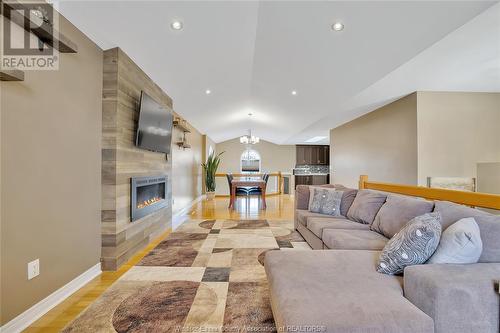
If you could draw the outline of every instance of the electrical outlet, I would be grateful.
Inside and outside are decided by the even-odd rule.
[[[40,264],[39,259],[37,259],[28,263],[28,280],[30,280],[39,275],[40,273]]]

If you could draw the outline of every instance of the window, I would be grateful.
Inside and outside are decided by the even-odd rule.
[[[210,144],[208,151],[207,159],[208,157],[209,156],[211,155],[214,154],[214,150],[212,146]]]
[[[241,171],[244,172],[253,172],[258,173],[260,172],[261,160],[259,153],[255,150],[249,149],[243,152],[241,156]]]

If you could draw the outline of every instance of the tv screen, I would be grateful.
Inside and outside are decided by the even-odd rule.
[[[151,97],[144,92],[141,92],[138,127],[136,137],[136,146],[143,149],[169,154],[171,149],[171,144],[173,117],[172,111],[169,109],[164,107],[158,103]]]

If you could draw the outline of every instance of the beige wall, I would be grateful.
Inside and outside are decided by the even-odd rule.
[[[477,191],[480,192],[496,194],[500,194],[500,162],[495,163],[477,163]]]
[[[414,93],[345,124],[331,130],[330,135],[330,145],[331,183],[337,183],[356,188],[360,174],[366,174],[372,179],[379,181],[386,181],[409,184],[417,184],[417,103],[416,94]]]
[[[331,166],[333,170],[332,182],[355,186],[360,174],[367,174],[373,180],[425,185],[428,176],[441,177],[478,177],[477,170],[478,163],[491,163],[500,162],[500,93],[428,92],[417,92],[334,129],[330,132],[331,148]]]
[[[201,196],[202,192],[202,171],[201,167],[203,152],[203,135],[192,126],[187,124],[192,133],[186,133],[187,141],[192,147],[188,149],[179,148],[175,143],[182,140],[182,132],[174,128],[172,140],[172,194],[173,202],[172,211],[174,213],[186,207],[194,200]]]
[[[60,30],[78,45],[78,54],[60,54],[60,69],[56,71],[27,71],[23,82],[0,82],[1,112],[1,298],[1,323],[4,324],[99,262],[101,246],[100,228],[101,210],[101,105],[102,83],[102,51],[92,42],[61,17]],[[27,281],[27,262],[40,258],[40,276]]]
[[[203,155],[202,157],[204,162],[207,159],[211,151],[212,150],[215,154],[217,150],[216,151],[217,144],[211,138],[206,135],[203,135]]]
[[[500,93],[471,93],[449,92],[418,92],[418,181],[420,185],[426,185],[426,177],[431,176],[456,177],[477,177],[477,163],[500,162]]]
[[[278,145],[262,140],[251,148],[257,150],[261,157],[261,172],[276,172],[278,171],[291,173],[295,165],[296,157],[296,150],[294,145]],[[240,158],[246,147],[239,142],[239,138],[217,143],[216,150],[219,153],[224,151],[221,164],[219,168],[218,172],[225,173],[229,172],[236,173],[241,172]],[[217,179],[217,194],[228,194],[228,187],[226,179]],[[275,179],[270,179],[268,186],[268,191],[274,191],[275,183]]]
[[[262,140],[257,144],[252,146],[252,149],[257,150],[261,157],[261,172],[275,172],[279,171],[286,172],[291,172],[295,164],[295,145],[279,145]],[[246,146],[240,143],[238,138],[216,144],[216,152],[224,152],[219,170],[221,172],[241,172],[240,159],[242,153],[246,150]]]
[[[496,194],[500,194],[500,162],[495,163],[477,163],[477,191],[480,192]],[[500,215],[500,210],[484,209],[489,212],[495,214]]]

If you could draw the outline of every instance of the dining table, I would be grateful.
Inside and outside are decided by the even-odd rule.
[[[230,201],[229,208],[234,209],[237,188],[242,187],[258,187],[261,191],[261,195],[262,209],[266,209],[266,201],[265,197],[266,191],[266,181],[259,177],[235,177],[231,182]]]

